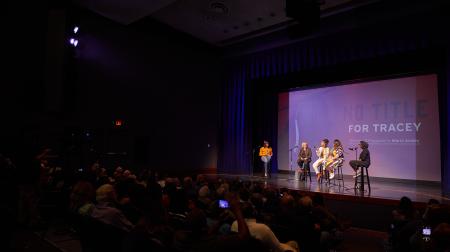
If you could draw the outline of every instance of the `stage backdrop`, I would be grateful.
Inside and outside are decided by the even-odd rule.
[[[437,81],[436,74],[425,75],[354,83],[294,91],[279,94],[278,150],[279,148],[278,169],[283,170],[296,169],[297,147],[304,141],[308,142],[311,148],[318,147],[321,139],[326,138],[330,139],[330,149],[334,139],[340,139],[346,151],[345,155],[344,174],[350,174],[354,173],[347,162],[355,157],[356,153],[348,149],[356,146],[361,139],[369,142],[372,162],[370,169],[370,176],[402,179],[432,181],[441,181],[440,138]],[[313,153],[313,161],[317,158]]]

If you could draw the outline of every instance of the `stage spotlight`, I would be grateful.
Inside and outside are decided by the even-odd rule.
[[[78,26],[75,26],[73,30],[73,33],[76,34],[78,32],[79,28]]]
[[[78,40],[74,38],[70,38],[69,42],[72,46],[77,47],[79,41]]]

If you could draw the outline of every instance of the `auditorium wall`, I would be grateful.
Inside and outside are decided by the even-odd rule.
[[[17,152],[22,150],[24,143],[34,150],[42,146],[49,146],[66,155],[70,144],[84,145],[98,154],[127,152],[125,159],[130,168],[154,168],[164,171],[192,171],[202,169],[215,169],[217,161],[217,136],[219,108],[219,59],[216,49],[164,25],[149,20],[145,20],[126,26],[117,23],[87,11],[72,12],[64,6],[55,7],[59,12],[61,22],[66,22],[68,30],[75,23],[79,25],[79,46],[72,51],[67,47],[68,33],[61,33],[49,39],[48,32],[56,25],[47,21],[49,8],[35,4],[35,11],[27,10],[19,4],[13,6],[15,13],[25,14],[9,29],[18,36],[11,39],[7,59],[13,64],[6,77],[12,81],[4,95],[2,110],[4,117],[1,136],[3,152]],[[49,51],[56,58],[64,60],[62,78],[48,82],[47,73],[57,69],[48,66]],[[113,120],[122,120],[123,124],[120,129],[114,128]],[[63,42],[63,49],[53,47]]]
[[[216,169],[217,152],[216,145],[218,122],[218,109],[219,65],[218,56],[214,48],[160,24],[147,20],[127,26],[120,25],[89,13],[80,18],[80,26],[83,32],[80,38],[81,48],[76,56],[77,78],[74,89],[76,98],[73,121],[81,123],[82,128],[100,128],[112,126],[112,120],[118,119],[123,120],[123,131],[125,136],[113,143],[115,136],[108,136],[110,143],[106,148],[114,148],[110,145],[129,145],[124,150],[131,152],[131,156],[136,152],[149,157],[140,164],[166,171],[179,170]]]

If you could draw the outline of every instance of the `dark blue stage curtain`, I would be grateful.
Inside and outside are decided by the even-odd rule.
[[[442,122],[441,124],[443,128],[441,128],[441,144],[443,169],[442,174],[442,182],[443,194],[448,197],[450,197],[450,160],[449,156],[450,138],[449,130],[450,126],[449,118],[450,116],[450,55],[450,44],[447,48],[446,67],[446,72],[444,77],[443,75],[443,82],[445,82],[445,99],[441,99],[446,107],[446,112],[445,110],[446,115],[441,117]]]
[[[251,151],[255,143],[252,138],[251,129],[252,122],[246,110],[246,86],[253,81],[286,76],[290,74],[331,67],[358,61],[374,60],[389,56],[393,56],[418,51],[436,48],[448,48],[448,41],[447,37],[434,30],[428,31],[426,27],[411,27],[407,29],[397,27],[385,28],[376,28],[356,30],[332,34],[325,37],[302,41],[289,45],[230,59],[226,63],[227,68],[223,85],[222,110],[221,148],[218,166],[219,172],[228,173],[251,174],[252,170],[251,160],[252,158]],[[443,179],[445,191],[450,191],[450,175],[448,171],[448,159],[444,157],[446,168],[443,174]],[[450,139],[446,138],[441,144],[448,146]],[[449,70],[446,74],[450,73],[450,62],[447,66]],[[447,83],[443,86],[448,86],[450,81],[446,78]]]

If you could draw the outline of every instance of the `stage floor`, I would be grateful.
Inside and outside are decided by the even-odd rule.
[[[278,188],[287,188],[292,190],[296,190],[308,192],[316,192],[326,194],[330,196],[360,199],[363,198],[374,200],[378,199],[396,201],[405,196],[409,197],[413,202],[424,203],[433,198],[445,203],[450,203],[450,199],[442,195],[441,185],[436,183],[418,183],[414,181],[399,181],[376,178],[370,178],[371,186],[371,192],[368,191],[367,184],[364,192],[354,189],[354,179],[350,176],[345,176],[344,181],[344,186],[330,185],[317,183],[314,174],[311,178],[311,182],[296,181],[293,175],[287,174],[275,174],[270,178],[265,178],[256,174],[254,176],[246,175],[220,174],[208,175],[232,179],[238,178],[245,181],[264,183],[268,186],[272,186]]]

